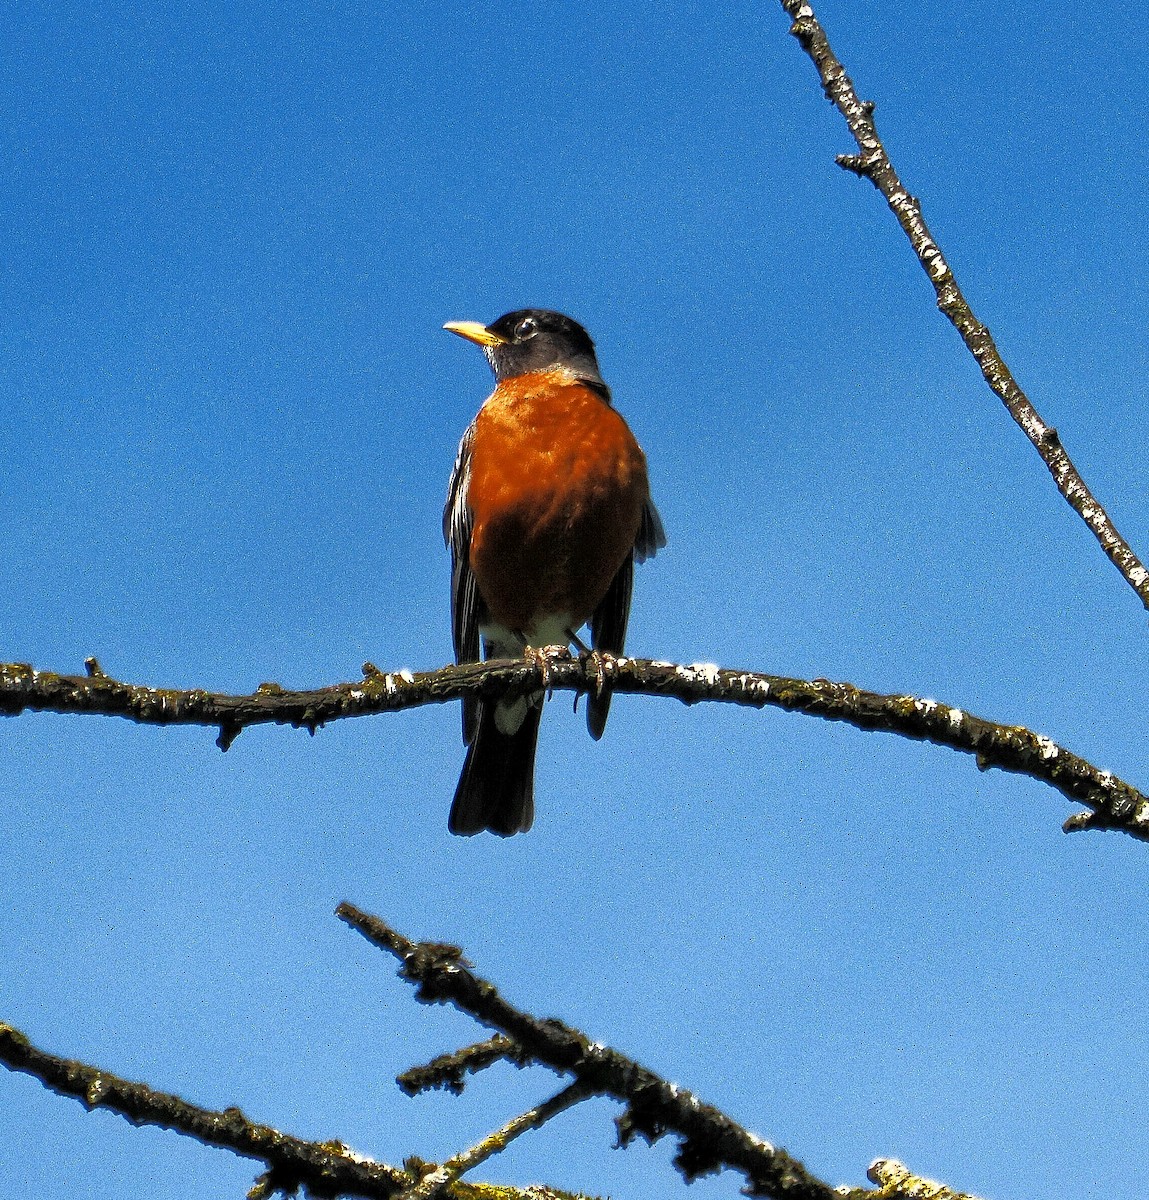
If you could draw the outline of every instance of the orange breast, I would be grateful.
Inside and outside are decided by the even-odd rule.
[[[473,515],[470,561],[478,589],[494,621],[529,637],[537,621],[564,612],[574,630],[587,623],[634,543],[649,490],[645,458],[623,418],[593,390],[566,377],[537,372],[501,382],[476,417],[471,453],[471,474],[467,500]]]

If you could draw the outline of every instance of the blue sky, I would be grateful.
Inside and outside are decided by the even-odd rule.
[[[92,654],[118,679],[243,692],[268,679],[303,688],[354,678],[363,662],[428,669],[449,659],[448,568],[438,522],[457,439],[490,387],[482,355],[439,328],[529,304],[566,310],[590,328],[617,402],[645,447],[670,546],[637,574],[630,651],[913,692],[1037,729],[1144,788],[1146,616],[983,383],[876,192],[832,163],[853,146],[776,4],[641,5],[611,12],[553,3],[417,7],[265,5],[21,5],[0,16],[0,255],[1,658],[73,672]],[[222,756],[209,732],[42,716],[4,722],[0,1015],[43,1046],[196,1100],[387,1159],[446,1157],[556,1088],[551,1076],[492,1070],[459,1099],[401,1097],[394,1074],[476,1036],[457,1013],[418,1008],[385,959],[331,917],[346,898],[415,936],[455,942],[523,1008],[561,1017],[699,1093],[833,1182],[856,1183],[877,1154],[995,1200],[1133,1195],[1149,1187],[1149,1025],[1147,847],[1117,835],[1062,836],[1059,795],[941,750],[793,716],[620,698],[597,746],[560,696],[542,723],[535,830],[512,840],[449,838],[445,819],[463,754],[453,707],[343,723],[318,734],[252,729]],[[1149,302],[1141,264],[1147,155],[1140,87],[1149,23],[1139,5],[1097,15],[1070,5],[854,6],[827,0],[816,8],[977,312],[1125,535],[1149,554],[1143,387]],[[51,1096],[26,1077],[0,1075],[0,1195],[56,1197],[243,1195],[255,1165]],[[611,1105],[595,1101],[520,1142],[479,1177],[636,1198],[677,1189],[668,1146],[612,1151]],[[698,1198],[735,1193],[726,1176],[694,1185]]]

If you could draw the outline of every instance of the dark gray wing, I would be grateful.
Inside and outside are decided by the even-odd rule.
[[[658,549],[666,545],[666,536],[657,510],[648,498],[644,506],[639,529],[632,552],[628,554],[591,619],[592,648],[616,655],[623,654],[631,601],[635,561],[642,562],[654,556]],[[590,734],[596,740],[602,736],[609,712],[611,695],[608,690],[601,696],[590,695],[587,706],[587,723]]]
[[[640,563],[655,556],[658,549],[665,547],[667,540],[660,517],[652,501],[648,497],[643,509],[640,527],[635,543],[635,560]]]
[[[456,663],[479,661],[478,595],[474,576],[469,563],[469,548],[473,520],[467,502],[471,470],[471,446],[474,429],[471,425],[462,438],[450,480],[443,518],[444,539],[451,553],[452,565],[451,604],[453,641]],[[472,743],[478,722],[478,699],[468,698],[463,701],[463,739],[466,744]]]

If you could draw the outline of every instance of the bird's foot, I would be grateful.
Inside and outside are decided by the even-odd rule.
[[[618,662],[617,656],[610,652],[591,650],[588,656],[594,665],[596,680],[596,696],[601,697],[606,689],[607,677],[614,672]]]
[[[559,645],[546,646],[537,648],[527,645],[524,650],[524,659],[533,663],[540,672],[544,691],[550,692],[550,675],[552,665],[558,662],[571,661],[572,656],[568,647]]]
[[[578,650],[580,664],[585,664],[589,661],[593,663],[595,672],[596,682],[595,693],[597,697],[602,697],[606,684],[606,678],[617,662],[616,656],[608,652],[596,650],[587,646],[574,630],[567,630],[568,639]]]

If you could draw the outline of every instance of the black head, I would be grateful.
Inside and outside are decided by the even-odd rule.
[[[572,319],[555,311],[539,309],[522,309],[505,314],[487,326],[474,322],[451,322],[443,327],[481,346],[498,380],[556,367],[563,368],[587,382],[602,384],[592,340],[584,328]]]

